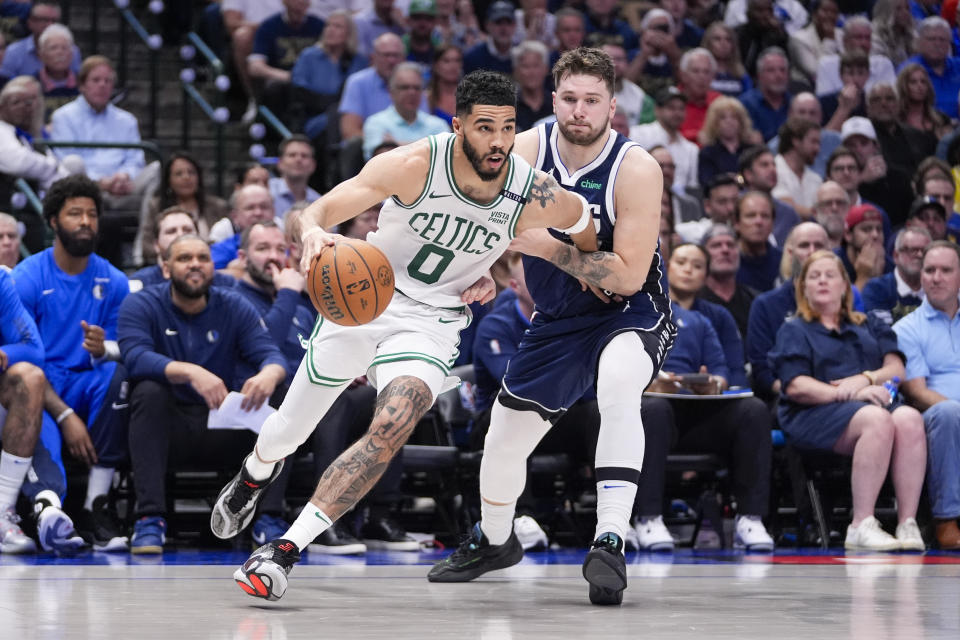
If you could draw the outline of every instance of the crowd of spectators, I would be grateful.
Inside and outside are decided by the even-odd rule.
[[[4,322],[0,361],[0,401],[7,410],[0,467],[0,550],[31,550],[17,526],[14,491],[42,505],[46,550],[163,550],[168,510],[164,481],[167,468],[198,463],[231,469],[249,446],[249,433],[208,431],[206,417],[232,391],[244,393],[250,407],[279,403],[300,360],[315,317],[298,270],[297,221],[304,205],[355,173],[373,154],[451,129],[458,78],[476,68],[512,74],[518,87],[518,132],[553,118],[551,66],[562,52],[584,45],[603,48],[617,69],[615,129],[649,151],[664,172],[660,237],[680,336],[656,389],[671,394],[718,395],[706,404],[662,396],[645,401],[643,419],[648,444],[638,501],[635,546],[655,551],[674,547],[664,523],[664,461],[668,451],[709,451],[727,459],[739,526],[762,531],[769,504],[772,428],[781,428],[790,446],[851,456],[853,508],[847,546],[868,549],[919,548],[925,543],[915,522],[924,478],[932,501],[932,537],[942,549],[960,549],[958,355],[952,336],[960,278],[960,215],[955,196],[960,176],[960,56],[956,4],[887,0],[851,7],[836,0],[622,1],[605,0],[226,0],[210,3],[201,17],[210,46],[231,63],[244,99],[235,119],[249,122],[265,104],[295,132],[277,146],[275,162],[243,166],[231,193],[212,193],[204,177],[204,158],[180,150],[149,166],[139,149],[46,147],[44,142],[138,143],[138,118],[115,104],[117,76],[113,60],[79,49],[56,1],[0,4],[0,206],[9,206],[21,178],[43,197],[43,221],[23,209],[0,215],[0,288]],[[493,304],[474,308],[475,323],[463,337],[460,361],[477,370],[477,434],[504,367],[532,312],[517,261],[506,256],[492,273],[503,292]],[[355,525],[331,528],[316,549],[351,554],[373,545],[416,548],[396,520],[403,463],[398,459],[369,499]],[[317,471],[365,427],[375,392],[360,378],[325,420],[312,446]],[[137,481],[133,540],[116,521],[111,494],[116,469],[130,466]],[[69,518],[61,508],[66,477],[60,451],[88,470],[83,508]],[[283,477],[257,516],[253,536],[268,540],[284,530]],[[883,532],[873,513],[880,485],[891,473],[899,510],[895,537]],[[111,211],[134,210],[140,226],[128,261],[110,234]],[[569,443],[591,438],[590,397],[577,410],[580,426],[560,431]],[[528,509],[517,523],[530,547],[546,539]],[[46,475],[38,483],[11,472],[13,463],[31,457]],[[43,388],[18,408],[6,389],[25,380]],[[377,227],[373,209],[340,230],[357,238]],[[129,277],[116,268],[143,267]]]

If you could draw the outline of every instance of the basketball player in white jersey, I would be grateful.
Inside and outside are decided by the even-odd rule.
[[[454,133],[436,135],[373,158],[355,178],[345,181],[308,207],[302,219],[303,268],[305,273],[313,256],[333,245],[337,237],[325,231],[384,200],[377,230],[366,239],[386,253],[394,270],[397,291],[384,314],[366,325],[345,328],[319,318],[309,341],[307,353],[278,412],[265,421],[256,445],[237,476],[221,491],[211,517],[211,530],[222,539],[234,536],[249,523],[263,488],[278,475],[283,461],[304,442],[341,392],[358,376],[366,374],[378,388],[375,415],[367,433],[336,459],[321,477],[313,497],[284,536],[257,549],[233,577],[247,594],[275,601],[285,593],[288,575],[303,549],[369,491],[446,383],[451,365],[458,355],[459,332],[471,322],[467,303],[492,299],[494,287],[486,272],[517,234],[536,228],[555,227],[573,235],[586,250],[598,246],[585,199],[562,189],[551,176],[533,170],[525,160],[511,153],[515,137],[516,89],[511,78],[482,70],[465,77],[457,88],[457,115],[453,121]]]
[[[556,178],[565,189],[579,193],[590,202],[600,249],[589,254],[545,230],[526,231],[511,247],[524,253],[525,282],[536,304],[536,313],[505,373],[502,389],[493,408],[480,471],[481,519],[467,542],[431,570],[427,578],[435,582],[461,582],[520,561],[523,552],[511,530],[516,502],[523,489],[527,458],[563,411],[595,385],[601,424],[596,452],[597,520],[595,539],[582,567],[593,604],[620,605],[627,580],[622,544],[628,527],[644,455],[644,433],[640,418],[641,395],[658,371],[677,331],[671,320],[665,272],[658,248],[662,174],[657,162],[640,147],[609,128],[616,106],[613,62],[599,49],[581,48],[564,53],[553,68],[555,121],[516,136],[516,153]]]

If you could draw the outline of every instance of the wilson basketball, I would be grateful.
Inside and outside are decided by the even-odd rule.
[[[313,305],[324,318],[339,325],[355,326],[371,322],[385,310],[394,293],[394,275],[391,265],[382,251],[366,241],[355,239],[343,239],[313,257],[307,279],[307,290]]]

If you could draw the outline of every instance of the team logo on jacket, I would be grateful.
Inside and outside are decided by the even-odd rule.
[[[97,283],[92,289],[92,294],[94,298],[101,301],[104,297],[103,285]]]
[[[215,330],[210,330],[206,333],[206,337],[208,342],[212,343],[216,342],[219,338],[219,333]]]

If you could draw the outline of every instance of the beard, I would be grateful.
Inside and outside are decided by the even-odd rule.
[[[82,237],[79,231],[69,232],[63,229],[59,224],[55,224],[54,227],[56,236],[68,254],[74,257],[86,257],[90,255],[95,251],[98,241],[98,234],[94,231],[90,237]]]
[[[205,277],[201,284],[194,286],[188,283],[187,278],[195,271],[204,275],[202,271],[198,270],[190,270],[181,278],[171,275],[171,286],[181,295],[189,299],[197,299],[206,296],[209,290],[212,281],[212,277],[208,279]]]
[[[588,146],[594,143],[610,129],[610,119],[608,115],[600,127],[592,128],[585,132],[577,132],[569,128],[567,123],[563,123],[558,120],[557,125],[561,134],[566,140],[572,144],[580,146]],[[586,122],[582,124],[590,124]]]
[[[276,261],[269,261],[264,264],[262,268],[254,264],[248,257],[247,262],[247,272],[254,281],[262,287],[268,289],[273,288],[274,284],[273,277],[269,269],[270,264],[276,266],[278,271],[283,270],[283,265]]]
[[[498,178],[507,164],[507,159],[509,155],[513,150],[513,145],[506,151],[496,149],[491,152],[481,156],[477,149],[470,142],[465,134],[463,137],[463,149],[466,156],[474,170],[481,179],[486,182],[492,181]],[[484,159],[495,154],[504,155],[504,161],[496,170],[485,170],[483,166]]]

